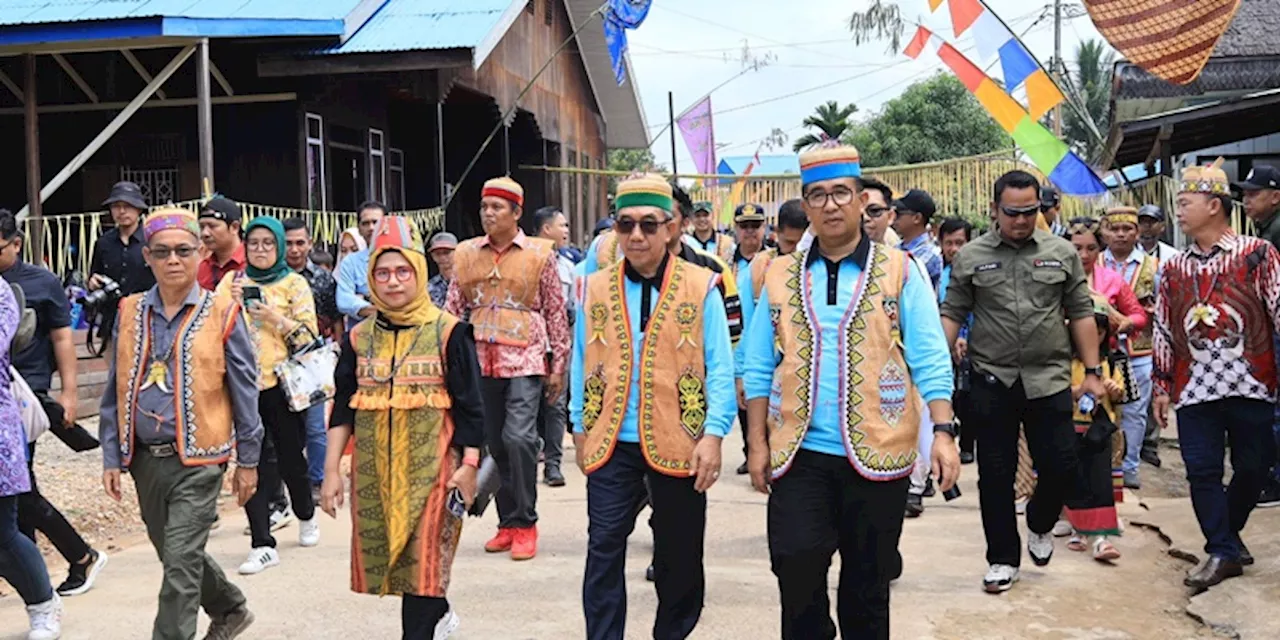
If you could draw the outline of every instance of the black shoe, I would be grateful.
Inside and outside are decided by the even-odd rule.
[[[922,503],[922,496],[908,493],[904,517],[911,518],[918,518],[924,511],[924,507]]]
[[[1239,564],[1243,566],[1250,566],[1255,564],[1255,559],[1243,542],[1238,540],[1238,544],[1240,549],[1239,558]]]
[[[745,475],[749,472],[747,463],[744,461],[736,470],[736,475]]]
[[[654,567],[651,563],[646,569],[645,576],[646,581],[651,582],[655,581]]]
[[[1256,505],[1257,508],[1268,508],[1280,506],[1280,482],[1272,479],[1267,484],[1261,492]]]
[[[959,457],[961,464],[970,464],[975,462],[975,457],[974,453],[962,451],[959,455]]]
[[[902,575],[904,563],[900,551],[895,554],[895,558],[891,563],[888,572],[890,578],[890,582],[898,580]]]
[[[1184,585],[1200,590],[1204,590],[1221,583],[1227,579],[1243,575],[1243,569],[1241,563],[1226,560],[1219,556],[1210,556],[1207,560],[1187,576],[1184,580]]]
[[[98,574],[108,561],[108,556],[104,553],[91,549],[89,553],[89,560],[83,564],[72,564],[69,569],[67,578],[55,589],[60,596],[71,596],[83,594],[92,588]]]
[[[547,467],[544,472],[544,482],[550,487],[562,487],[566,485],[566,481],[562,473],[559,468]]]
[[[1140,453],[1140,459],[1145,462],[1157,468],[1162,467],[1162,462],[1157,451],[1150,449],[1143,449]]]
[[[932,478],[928,478],[922,496],[926,498],[935,496],[936,494]]]

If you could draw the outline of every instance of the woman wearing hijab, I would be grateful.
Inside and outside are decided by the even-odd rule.
[[[259,411],[266,429],[259,469],[259,486],[268,489],[279,486],[282,479],[288,491],[294,512],[299,521],[299,545],[306,547],[318,545],[319,535],[304,449],[306,440],[304,414],[291,411],[275,372],[277,366],[288,358],[292,350],[310,343],[317,335],[317,318],[310,287],[305,278],[292,270],[285,260],[285,236],[282,222],[270,217],[257,217],[246,226],[245,242],[247,265],[244,274],[229,274],[219,285],[219,292],[243,301],[247,324],[258,354],[259,372]],[[258,491],[245,506],[250,525],[252,551],[239,569],[240,574],[255,574],[280,563],[270,525],[272,490]]]
[[[336,372],[336,394],[329,435],[325,477],[321,492],[323,510],[334,518],[343,501],[344,478],[340,474],[341,453],[352,435],[357,436],[350,470],[353,526],[351,589],[358,593],[401,596],[403,637],[407,640],[436,640],[447,637],[460,623],[445,598],[462,523],[462,511],[473,502],[484,429],[480,372],[471,325],[437,308],[426,293],[428,270],[420,235],[407,218],[386,216],[375,231],[368,276],[375,314],[356,325],[344,340]]]
[[[360,233],[358,227],[351,227],[343,231],[339,236],[338,245],[337,259],[334,265],[333,273],[337,273],[343,259],[347,256],[365,249],[367,245],[363,237]]]

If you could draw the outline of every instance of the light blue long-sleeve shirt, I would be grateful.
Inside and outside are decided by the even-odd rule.
[[[703,305],[703,335],[702,344],[705,362],[706,416],[704,427],[705,434],[723,438],[729,433],[737,412],[735,394],[730,391],[734,385],[733,354],[723,302],[718,289],[714,288],[705,297]],[[582,418],[585,389],[584,363],[588,323],[585,316],[585,304],[577,307],[570,372],[570,419],[575,433],[583,432]],[[639,397],[639,355],[645,333],[633,330],[632,337],[634,354],[628,403],[617,438],[622,442],[638,443],[640,439],[637,424]],[[640,327],[641,284],[624,277],[623,297],[627,308],[630,327]],[[650,296],[650,313],[656,306],[660,297],[658,290],[652,290]]]
[[[367,275],[370,253],[367,248],[351,254],[344,258],[338,268],[336,294],[336,301],[339,312],[346,316],[353,321],[360,320],[359,312],[370,305],[368,298],[369,292]]]
[[[585,259],[578,264],[584,276],[589,276],[600,270],[598,255],[600,245],[607,234],[607,233],[598,236],[594,239],[587,249]]]
[[[756,302],[752,293],[752,278],[749,260],[739,257],[736,266],[737,273],[735,278],[738,289],[742,319],[742,325],[744,330],[750,327],[751,318],[754,312]],[[735,361],[735,378],[742,379],[744,372],[744,348],[746,340],[740,338],[739,342],[734,351]]]
[[[847,383],[839,377],[842,362],[847,356],[839,349],[840,321],[851,303],[862,266],[854,256],[865,262],[867,253],[861,248],[838,264],[835,304],[828,304],[827,289],[829,280],[828,261],[819,257],[812,260],[807,268],[811,275],[814,309],[820,330],[820,363],[816,370],[819,377],[809,427],[800,448],[829,455],[845,456],[844,426],[840,421],[840,391]],[[899,312],[906,363],[918,391],[926,401],[951,399],[953,388],[952,365],[931,280],[917,261],[908,259],[908,273],[899,300]],[[755,313],[744,337],[744,387],[747,400],[770,397],[775,371],[782,357],[775,347],[775,333],[771,313]],[[766,284],[757,303],[757,310],[770,309],[769,292]]]

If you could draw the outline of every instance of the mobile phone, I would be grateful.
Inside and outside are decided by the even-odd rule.
[[[1093,412],[1096,406],[1096,400],[1093,395],[1089,393],[1085,393],[1080,398],[1078,402],[1078,411],[1084,415],[1092,415]]]
[[[261,288],[256,285],[246,285],[242,287],[242,297],[244,302],[247,303],[253,301],[262,302],[262,295]]]
[[[947,502],[949,502],[961,497],[961,491],[958,484],[943,492],[943,496]]]
[[[454,516],[461,519],[466,513],[466,505],[462,493],[459,488],[455,487],[449,493],[447,504],[448,511]]]

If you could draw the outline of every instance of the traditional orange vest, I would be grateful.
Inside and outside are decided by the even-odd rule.
[[[232,298],[201,290],[199,302],[187,314],[175,335],[175,346],[169,362],[169,378],[173,383],[177,452],[183,464],[189,466],[219,464],[228,460],[234,443],[231,395],[225,383],[225,344],[239,312],[239,305]],[[123,463],[126,467],[130,464],[134,450],[134,423],[138,409],[137,399],[148,373],[152,349],[150,315],[141,303],[146,293],[127,296],[120,302],[118,333],[116,340],[116,385],[118,433]]]
[[[762,250],[749,262],[749,268],[751,276],[752,291],[753,301],[758,300],[763,289],[767,270],[777,256],[777,248],[767,248]]]
[[[816,338],[822,328],[811,311],[813,287],[825,287],[825,283],[813,283],[805,266],[808,250],[777,258],[770,264],[765,278],[778,349],[782,358],[774,373],[768,417],[772,475],[776,479],[787,472],[807,432],[818,389],[819,367],[841,367],[843,385],[836,400],[844,421],[843,436],[848,459],[861,476],[878,482],[908,476],[916,462],[920,411],[916,391],[904,358],[899,317],[899,300],[907,272],[908,258],[906,252],[872,242],[866,267],[859,276],[851,305],[838,328],[839,351],[824,355]]]
[[[669,476],[686,477],[690,474],[693,449],[703,433],[707,409],[706,371],[703,344],[703,308],[708,291],[717,286],[717,274],[675,258],[669,260],[659,296],[640,348],[638,421],[637,428],[646,460],[652,469]],[[636,356],[624,293],[624,263],[617,262],[588,278],[584,306],[588,324],[583,366],[585,385],[582,422],[586,433],[584,467],[588,474],[603,466],[611,457],[628,405]]]
[[[461,242],[455,252],[455,278],[470,315],[477,341],[525,348],[530,343],[531,323],[545,324],[538,301],[541,275],[549,260],[555,260],[554,242],[545,239],[524,237],[522,247],[513,244],[499,255],[489,246],[480,246],[481,237]]]
[[[1154,256],[1146,255],[1129,283],[1136,297],[1140,301],[1147,299],[1154,300],[1156,296],[1155,279],[1159,269],[1159,262]],[[1130,357],[1138,357],[1149,356],[1153,354],[1153,331],[1154,317],[1148,315],[1148,321],[1146,327],[1138,331],[1130,332],[1128,336],[1128,353]]]

